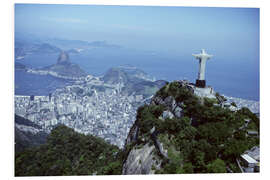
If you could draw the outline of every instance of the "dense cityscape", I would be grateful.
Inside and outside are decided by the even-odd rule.
[[[65,88],[57,90],[49,96],[15,96],[15,113],[20,116],[24,117],[41,126],[44,131],[49,132],[53,127],[59,123],[64,124],[69,127],[74,128],[77,132],[95,135],[103,138],[107,141],[120,147],[124,146],[125,139],[130,128],[135,120],[137,107],[142,103],[142,95],[130,95],[130,96],[121,94],[121,90],[117,84],[116,86],[105,84],[95,78],[91,79],[88,78],[88,81],[83,81],[79,84],[65,87]],[[104,91],[99,91],[94,88],[98,85],[99,86],[106,87]]]

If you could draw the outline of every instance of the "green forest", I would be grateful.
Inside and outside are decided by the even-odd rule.
[[[89,135],[80,134],[74,131],[74,130],[63,125],[58,125],[51,133],[47,139],[46,143],[40,146],[29,148],[22,152],[16,153],[15,158],[15,176],[48,176],[71,175],[98,175],[121,174],[121,152],[117,146],[111,145],[100,138]]]

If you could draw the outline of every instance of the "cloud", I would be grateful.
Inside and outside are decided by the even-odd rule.
[[[45,17],[41,17],[41,20],[52,22],[61,23],[87,23],[87,20],[83,19],[75,18],[67,18],[69,17],[65,18],[59,18]]]

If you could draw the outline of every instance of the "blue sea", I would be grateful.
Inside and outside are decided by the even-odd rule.
[[[191,55],[180,55],[184,53],[175,54],[134,50],[121,48],[117,49],[111,48],[96,48],[77,54],[70,54],[70,60],[74,63],[79,64],[81,68],[90,74],[100,76],[104,74],[109,68],[127,64],[135,66],[158,79],[170,81],[183,79],[187,79],[191,82],[195,82],[199,68],[198,61]],[[256,60],[231,58],[229,59],[224,59],[215,56],[206,63],[206,83],[214,88],[215,91],[228,96],[237,97],[246,99],[259,101],[259,64]],[[15,71],[15,94],[28,94],[45,95],[59,87],[62,87],[70,82],[49,76],[44,76],[28,74],[22,71]],[[58,54],[51,54],[47,55],[43,54],[34,54],[26,56],[23,60],[15,60],[29,67],[43,67],[49,65],[54,64],[58,58]]]

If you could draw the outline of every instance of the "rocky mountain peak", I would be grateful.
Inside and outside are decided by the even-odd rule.
[[[67,52],[63,51],[62,51],[59,56],[57,60],[57,64],[63,64],[70,63],[69,58],[69,56]]]

